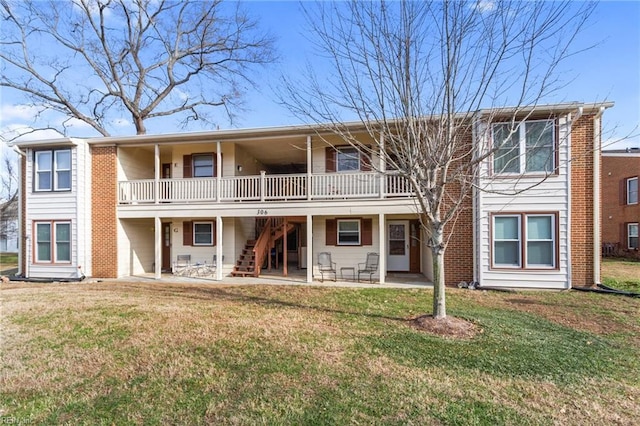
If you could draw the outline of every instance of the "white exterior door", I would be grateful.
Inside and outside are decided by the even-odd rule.
[[[388,249],[387,256],[387,270],[392,271],[409,271],[410,256],[409,255],[409,220],[398,220],[396,221],[388,221],[387,224],[387,244]]]

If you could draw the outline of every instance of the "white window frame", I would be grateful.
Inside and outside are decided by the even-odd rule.
[[[341,173],[357,172],[361,170],[361,163],[362,159],[360,150],[355,147],[342,147],[337,149],[336,156],[336,172]],[[357,160],[357,167],[354,169],[351,168],[347,169],[341,169],[341,163],[340,159],[341,155],[347,156],[351,160]]]
[[[630,178],[626,179],[626,199],[627,205],[633,205],[638,204],[638,177],[633,177],[635,178]],[[632,190],[631,186],[634,181],[635,183],[635,190]]]
[[[639,233],[639,224],[637,223],[628,223],[627,226],[627,248],[630,250],[634,250],[640,248]],[[636,244],[634,247],[631,243],[632,238],[636,238]],[[632,230],[634,227],[636,231],[632,232]]]
[[[362,241],[362,228],[360,219],[337,219],[336,228],[337,235],[336,240],[338,246],[360,246]],[[358,238],[357,242],[347,241],[341,241],[341,234],[347,233],[351,234],[354,231],[341,231],[340,226],[344,223],[357,223],[357,234]]]
[[[214,230],[214,226],[212,221],[200,221],[198,222],[193,222],[192,226],[193,244],[195,246],[214,246],[213,236]],[[210,229],[209,236],[209,241],[205,243],[206,242],[196,242],[196,225],[209,225]],[[197,234],[205,234],[204,232]]]
[[[491,236],[491,258],[490,260],[492,269],[538,270],[558,270],[557,252],[558,240],[558,226],[557,213],[546,213],[507,213],[493,214],[491,217],[491,225],[492,229]],[[495,256],[495,243],[501,241],[515,241],[513,240],[498,240],[495,236],[496,228],[495,219],[505,217],[518,217],[518,234],[519,264],[517,265],[496,263]],[[528,261],[528,247],[530,242],[535,242],[538,241],[551,242],[552,249],[551,264],[530,264]],[[551,239],[529,239],[527,234],[528,222],[528,217],[549,217],[551,221]]]
[[[493,268],[497,268],[520,269],[522,266],[522,226],[522,215],[518,214],[501,214],[492,216],[492,253],[491,260]],[[496,242],[513,242],[517,240],[518,246],[518,265],[510,264],[498,264],[495,260]],[[497,228],[495,222],[497,218],[516,218],[518,223],[517,222],[518,235],[516,240],[510,239],[496,239],[495,233]]]
[[[525,269],[556,269],[556,237],[557,233],[556,231],[557,227],[555,214],[532,214],[523,214],[525,221],[523,228],[525,238],[524,255],[525,265]],[[528,258],[529,242],[551,242],[551,264],[530,264]],[[532,217],[546,217],[550,218],[550,225],[551,239],[531,239],[528,235],[528,219]]]
[[[36,263],[66,264],[70,264],[73,255],[72,251],[73,245],[72,222],[67,220],[59,221],[46,220],[42,221],[38,221],[34,221],[34,258]],[[58,225],[69,225],[69,241],[60,241],[60,243],[67,243],[69,246],[69,259],[60,259],[58,251]],[[39,240],[38,227],[45,224],[49,229],[49,241],[43,241]],[[48,242],[50,258],[48,259],[40,259],[39,244]]]
[[[201,154],[192,154],[191,159],[192,157],[192,176],[195,178],[204,178],[215,177],[216,157],[214,154],[208,153],[203,153]],[[198,176],[196,172],[197,168],[196,163],[196,157],[207,157],[211,158],[210,174]],[[200,166],[198,167],[204,169],[206,166]],[[208,164],[206,167],[209,168]]]
[[[72,184],[72,168],[73,158],[71,149],[57,149],[53,150],[41,150],[35,151],[34,160],[34,186],[33,188],[34,192],[70,191]],[[69,154],[69,168],[62,168],[58,166],[58,155],[63,152]],[[69,187],[61,187],[60,185],[58,176],[60,172],[69,172]],[[48,164],[49,168],[47,169],[40,169],[38,158],[45,154],[50,154],[50,160]],[[42,176],[43,173],[48,173],[49,176],[47,188],[40,188],[43,181]]]
[[[551,174],[555,172],[556,168],[556,133],[555,120],[551,119],[546,119],[542,120],[529,120],[519,123],[513,131],[517,138],[517,147],[512,148],[516,151],[517,159],[517,171],[501,171],[496,169],[496,162],[499,157],[500,147],[496,147],[496,137],[495,135],[497,126],[505,126],[510,129],[514,123],[506,122],[500,122],[492,123],[491,134],[493,143],[492,148],[496,150],[492,157],[492,169],[494,174],[503,175],[540,174]],[[527,171],[527,164],[528,155],[527,145],[527,124],[546,122],[551,131],[551,152],[549,168],[542,170],[537,170]],[[548,147],[546,144],[544,147]]]

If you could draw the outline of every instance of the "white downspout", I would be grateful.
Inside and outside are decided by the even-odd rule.
[[[23,233],[22,212],[23,208],[22,203],[22,196],[23,190],[22,186],[26,183],[22,181],[22,164],[20,164],[19,177],[18,191],[17,195],[18,199],[18,274],[23,274],[25,278],[28,278],[28,258],[25,264],[25,271],[22,271],[22,258],[23,246],[26,240],[23,237]],[[18,154],[23,157],[22,161],[26,161],[27,154],[16,145],[13,145],[13,150]],[[28,248],[25,248],[24,252],[28,254]]]
[[[593,121],[594,130],[593,143],[593,153],[594,157],[593,164],[593,198],[594,202],[593,219],[594,228],[598,232],[594,232],[593,251],[593,263],[594,261],[593,279],[595,285],[601,284],[601,215],[600,211],[601,207],[601,170],[601,123],[601,117],[606,107],[601,106]]]

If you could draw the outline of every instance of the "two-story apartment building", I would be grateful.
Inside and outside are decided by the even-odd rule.
[[[192,262],[218,262],[214,277],[219,280],[228,275],[258,274],[272,253],[284,261],[284,273],[291,262],[306,271],[306,283],[319,276],[316,265],[320,252],[330,252],[338,268],[356,266],[370,252],[381,254],[375,279],[384,282],[388,272],[422,274],[427,280],[432,278],[431,253],[421,228],[413,190],[408,181],[398,174],[383,173],[385,156],[365,153],[314,125],[186,133],[83,139],[67,138],[17,143],[22,156],[21,219],[22,235],[21,274],[35,278],[121,277],[151,272],[158,278],[172,267],[179,255],[188,255]],[[589,285],[599,281],[600,116],[610,104],[571,104],[537,106],[517,111],[528,119],[510,131],[488,111],[479,111],[473,117],[473,134],[469,135],[479,153],[502,146],[480,166],[475,191],[454,225],[446,229],[451,236],[444,261],[448,285],[471,280],[490,286],[564,289],[574,285]],[[360,124],[347,125],[357,134]]]
[[[602,191],[603,195],[602,212],[602,239],[608,249],[616,252],[620,251],[632,251],[637,252],[640,248],[639,242],[640,206],[638,198],[638,182],[640,175],[640,148],[631,148],[627,149],[602,151]]]

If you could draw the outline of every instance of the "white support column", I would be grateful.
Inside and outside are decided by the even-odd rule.
[[[386,245],[386,232],[385,213],[379,213],[378,218],[378,227],[379,249],[379,283],[384,285],[386,278],[386,253],[385,249]]]
[[[159,145],[155,143],[154,150],[154,198],[155,204],[159,204],[159,198],[160,190],[159,186],[160,172],[160,154]]]
[[[222,244],[223,240],[223,222],[221,216],[216,216],[216,257],[217,261],[216,270],[216,280],[221,281],[223,277],[223,268],[224,264],[223,259],[223,248]]]
[[[162,261],[162,225],[161,220],[157,215],[154,220],[155,220],[155,227],[154,225],[155,233],[155,257],[154,255],[155,263],[155,272],[154,279],[161,279]]]
[[[221,187],[222,167],[222,163],[221,142],[217,140],[216,145],[216,198],[215,196],[216,202],[220,202],[221,198]]]
[[[384,153],[385,149],[385,143],[383,134],[381,134],[379,144],[379,172],[378,176],[380,180],[379,185],[379,198],[384,198],[386,194],[386,157]]]
[[[307,169],[307,180],[306,184],[307,200],[311,200],[312,186],[312,151],[311,136],[307,136],[306,145]]]
[[[313,283],[313,232],[312,234],[313,222],[312,215],[307,215],[306,224],[307,224],[306,237],[307,251],[306,255],[307,267],[307,278],[306,283]]]

